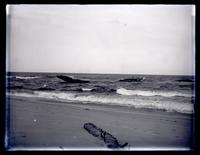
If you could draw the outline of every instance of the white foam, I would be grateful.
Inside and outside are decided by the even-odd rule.
[[[6,78],[13,78],[15,76],[7,75]]]
[[[113,96],[106,96],[86,95],[78,95],[74,93],[58,92],[46,92],[36,91],[32,94],[26,93],[7,93],[7,95],[21,96],[28,97],[37,97],[50,99],[54,99],[62,101],[73,101],[77,102],[86,103],[91,102],[95,104],[108,104],[125,106],[139,108],[143,108],[154,109],[165,110],[169,112],[174,111],[182,113],[194,113],[194,109],[193,104],[189,103],[168,102],[164,101],[161,102],[157,101],[150,101],[139,99],[130,98],[126,98],[118,96],[119,97]]]
[[[91,91],[93,89],[89,88],[81,88],[83,92],[84,91]]]
[[[116,92],[121,95],[133,95],[148,96],[159,96],[168,97],[181,96],[188,97],[192,97],[192,94],[188,94],[172,91],[165,92],[157,91],[152,91],[136,90],[130,90],[123,88],[118,88]]]
[[[31,79],[40,78],[40,76],[28,77],[29,76],[25,77],[21,76],[16,76],[17,79]]]

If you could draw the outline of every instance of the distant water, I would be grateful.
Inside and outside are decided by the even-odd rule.
[[[144,108],[162,110],[169,112],[194,113],[194,109],[193,105],[195,96],[194,95],[194,76],[175,76],[153,75],[137,75],[103,74],[80,74],[38,73],[7,73],[6,77],[7,83],[7,95],[21,96],[30,97],[36,97],[52,99],[68,102],[81,103],[108,104],[125,106],[137,108]],[[72,83],[66,82],[56,77],[58,75],[65,75],[77,79],[86,80],[90,83]],[[142,79],[141,81],[127,80],[125,79]]]

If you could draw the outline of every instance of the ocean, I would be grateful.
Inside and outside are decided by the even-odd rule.
[[[30,73],[8,72],[6,76],[6,96],[15,96],[32,97],[43,98],[65,102],[81,103],[85,104],[89,103],[94,104],[98,104],[124,106],[131,108],[139,108],[157,110],[161,110],[167,112],[175,112],[187,114],[194,114],[194,106],[195,96],[194,87],[195,85],[194,76],[156,75],[111,74],[89,74],[67,73]],[[65,81],[58,76],[65,76],[71,79],[71,81]]]

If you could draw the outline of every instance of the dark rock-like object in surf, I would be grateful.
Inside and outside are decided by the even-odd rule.
[[[144,78],[129,78],[125,79],[120,79],[119,82],[140,82],[144,81]]]
[[[122,148],[128,145],[128,143],[125,143],[121,145],[122,144],[119,144],[118,140],[112,135],[98,127],[92,123],[85,123],[84,125],[84,129],[88,131],[89,133],[98,138],[104,141],[108,148]]]
[[[77,79],[74,79],[68,76],[58,75],[57,74],[57,78],[58,78],[66,82],[71,83],[88,83],[91,81]]]

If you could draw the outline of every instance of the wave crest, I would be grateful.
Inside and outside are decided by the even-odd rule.
[[[92,91],[94,89],[90,88],[81,88],[82,91]]]
[[[192,94],[186,94],[178,92],[168,91],[169,92],[165,91],[167,92],[156,91],[152,91],[136,90],[129,90],[124,88],[120,88],[116,90],[117,94],[124,95],[133,95],[148,96],[156,96],[171,97],[179,96],[188,97],[192,97]]]
[[[17,76],[14,78],[18,79],[22,79],[26,80],[29,79],[33,79],[40,78],[40,76],[30,76],[32,77],[24,76]]]
[[[67,102],[68,101],[72,101],[84,103],[91,103],[91,102],[95,104],[107,104],[125,106],[137,108],[142,108],[153,109],[164,110],[170,112],[174,111],[182,113],[190,113],[188,114],[194,113],[194,109],[193,104],[186,103],[170,102],[146,101],[142,100],[136,100],[132,98],[125,98],[118,96],[119,97],[113,96],[107,96],[103,95],[99,96],[95,95],[79,95],[76,93],[56,92],[48,92],[38,91],[34,91],[32,94],[28,93],[7,93],[7,95],[21,96],[26,97],[37,97],[41,98],[54,99]]]

